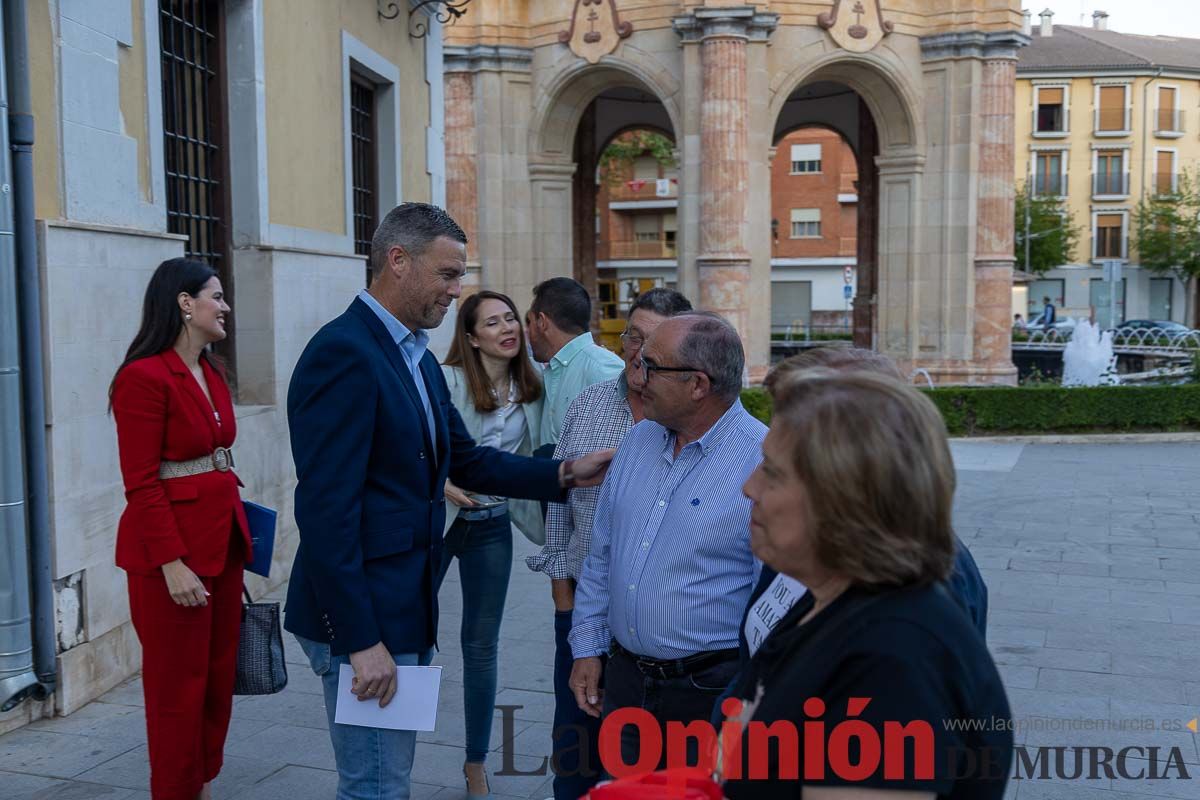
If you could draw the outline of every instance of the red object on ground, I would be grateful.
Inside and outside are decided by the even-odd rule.
[[[688,800],[723,800],[722,789],[706,774],[693,768],[660,771],[622,779],[594,788],[585,796],[586,800]]]

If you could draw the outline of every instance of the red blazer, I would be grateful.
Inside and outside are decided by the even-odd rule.
[[[160,461],[185,461],[211,454],[219,446],[232,446],[237,432],[231,397],[223,377],[201,358],[213,405],[177,353],[172,349],[129,363],[117,376],[113,396],[113,412],[116,422],[121,467],[127,504],[119,523],[116,546],[116,565],[131,573],[153,574],[164,564],[179,558],[199,576],[218,576],[226,563],[235,523],[246,554],[250,553],[249,529],[238,488],[241,483],[234,472],[211,471],[197,475],[163,480],[159,478]],[[220,417],[219,425],[213,414],[214,406]]]

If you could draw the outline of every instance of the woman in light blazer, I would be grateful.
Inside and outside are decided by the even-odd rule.
[[[510,576],[512,556],[512,525],[516,525],[533,544],[544,544],[545,534],[540,505],[536,502],[470,494],[446,481],[447,521],[438,581],[439,588],[454,558],[458,557],[463,599],[461,643],[463,653],[466,738],[465,775],[469,797],[489,797],[489,789],[484,763],[488,751],[497,684],[499,631]],[[511,298],[496,292],[479,291],[460,303],[454,336],[443,369],[454,403],[471,435],[481,444],[528,456],[537,448],[544,393],[540,378],[528,355],[520,316]]]

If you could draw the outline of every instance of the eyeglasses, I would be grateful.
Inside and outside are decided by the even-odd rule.
[[[658,365],[649,359],[642,357],[640,362],[643,381],[648,383],[652,373],[665,372],[681,373],[692,372],[702,374],[709,377],[705,371],[692,367],[671,367]]]
[[[619,337],[623,345],[631,349],[640,350],[645,341],[644,337],[636,333],[626,330]]]

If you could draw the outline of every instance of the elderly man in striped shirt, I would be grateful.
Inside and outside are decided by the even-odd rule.
[[[641,348],[645,421],[634,427],[622,442],[601,490],[593,524],[591,548],[577,586],[570,642],[575,660],[569,682],[580,708],[595,718],[632,705],[649,711],[660,723],[709,720],[713,703],[738,669],[738,635],[743,612],[760,568],[749,547],[750,502],[741,493],[742,484],[758,465],[767,428],[742,408],[739,398],[745,357],[739,336],[727,322],[710,314],[686,314],[664,321]],[[638,728],[627,724],[621,732],[621,756],[626,765],[641,762]]]
[[[539,554],[526,558],[529,569],[547,574],[551,579],[555,611],[556,646],[554,671],[555,707],[552,735],[553,744],[554,800],[576,800],[590,790],[600,776],[598,745],[599,723],[578,708],[568,682],[573,663],[568,637],[571,626],[576,583],[589,550],[599,488],[572,490],[566,504],[550,503],[546,521],[546,542]],[[622,335],[625,370],[619,377],[589,386],[573,400],[566,412],[554,457],[573,458],[598,450],[618,447],[632,426],[644,419],[641,397],[643,378],[639,354],[644,342],[665,319],[692,310],[691,304],[679,291],[657,287],[639,295],[630,307],[627,330]]]

